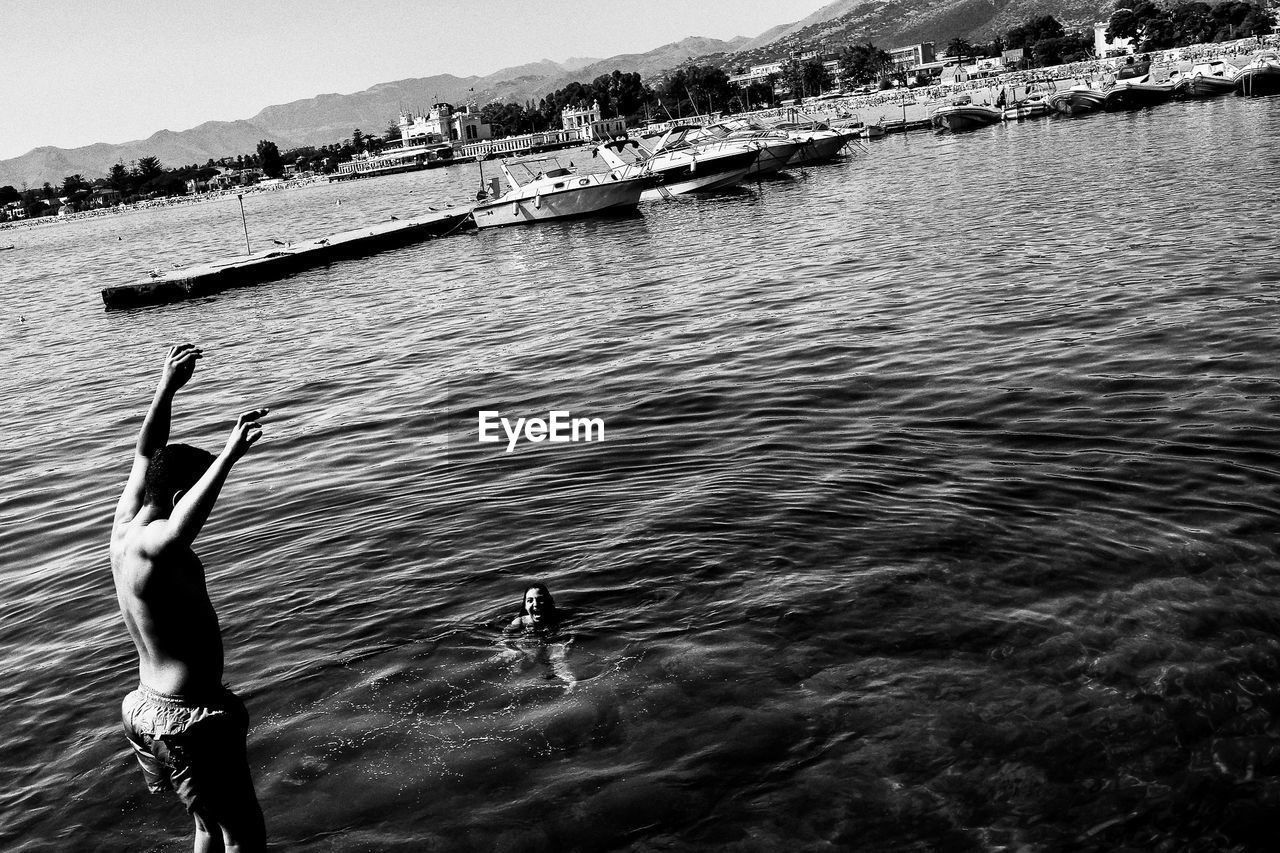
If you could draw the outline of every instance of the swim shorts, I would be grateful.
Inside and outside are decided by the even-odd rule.
[[[125,732],[140,765],[149,791],[156,793],[169,789],[175,791],[190,813],[217,815],[237,811],[256,801],[247,761],[246,746],[248,715],[243,702],[229,690],[196,700],[189,697],[161,694],[142,685],[125,697],[122,704],[122,716]]]

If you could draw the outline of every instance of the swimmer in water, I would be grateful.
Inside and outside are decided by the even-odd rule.
[[[521,631],[551,634],[558,628],[559,616],[553,597],[545,584],[536,583],[529,586],[525,592],[522,602],[520,615],[516,617],[508,627],[508,632]]]
[[[504,632],[509,639],[506,644],[510,652],[503,655],[510,660],[517,660],[522,657],[535,662],[546,663],[552,672],[547,678],[558,678],[566,683],[568,689],[572,689],[578,682],[568,663],[567,657],[572,638],[564,641],[542,642],[551,638],[559,630],[561,618],[549,589],[543,583],[534,583],[527,587],[521,603],[521,613],[513,619]],[[511,642],[517,636],[538,639],[533,643],[524,642],[517,644]]]

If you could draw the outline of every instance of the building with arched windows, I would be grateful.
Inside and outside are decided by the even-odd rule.
[[[492,139],[492,127],[482,121],[478,108],[469,103],[459,108],[447,103],[438,103],[425,115],[414,116],[407,113],[400,114],[398,125],[400,129],[403,147],[438,144],[444,142],[456,142],[467,143]]]
[[[625,135],[626,129],[625,120],[620,118],[608,119],[602,118],[600,105],[596,100],[591,106],[584,108],[566,106],[562,111],[562,128],[566,131],[577,131],[583,141],[607,140],[619,135]]]

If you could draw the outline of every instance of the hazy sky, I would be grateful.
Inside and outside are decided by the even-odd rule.
[[[753,37],[776,25],[801,20],[831,0],[347,0],[0,0],[0,159],[15,157],[43,144],[69,148],[95,143],[140,140],[161,129],[184,130],[206,121],[249,118],[264,107],[325,93],[351,93],[385,81],[442,74],[484,76],[505,67],[543,59],[596,58],[646,51],[688,36]]]

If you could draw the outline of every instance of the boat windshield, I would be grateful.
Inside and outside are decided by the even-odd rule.
[[[560,178],[572,175],[574,163],[570,162],[567,169],[556,157],[531,157],[515,160],[502,160],[500,165],[512,186],[517,187],[545,178]]]

